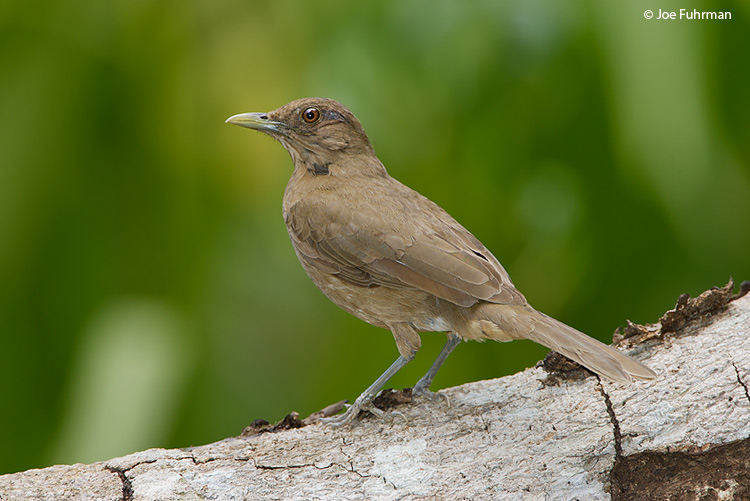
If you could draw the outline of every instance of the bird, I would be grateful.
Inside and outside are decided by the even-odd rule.
[[[302,98],[269,112],[236,114],[225,122],[263,132],[278,141],[289,152],[294,168],[284,192],[282,207],[284,221],[298,260],[313,283],[337,306],[367,323],[391,330],[400,356],[342,413],[323,420],[334,428],[352,423],[362,410],[380,415],[384,414],[371,403],[389,379],[414,358],[421,345],[420,332],[446,332],[447,341],[430,369],[414,386],[411,394],[437,400],[441,395],[429,390],[435,375],[455,347],[463,340],[493,340],[503,342],[527,338],[571,359],[603,377],[620,383],[654,379],[657,374],[639,361],[531,307],[496,257],[472,234],[437,204],[390,176],[377,156],[361,123],[345,105],[329,98]]]

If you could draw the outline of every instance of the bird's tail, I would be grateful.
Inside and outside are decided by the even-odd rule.
[[[657,376],[654,371],[634,359],[587,335],[528,306],[486,304],[481,316],[487,319],[481,321],[484,337],[501,341],[507,341],[511,339],[529,339],[564,355],[600,375],[615,381],[624,382],[631,382],[633,378],[640,379],[653,379]]]

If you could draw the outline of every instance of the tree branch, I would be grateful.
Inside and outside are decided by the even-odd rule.
[[[409,399],[409,392],[386,394],[408,402],[397,406],[400,415],[385,421],[367,416],[350,428],[331,430],[318,424],[308,426],[291,414],[284,425],[272,427],[256,422],[242,436],[184,450],[153,449],[90,465],[59,466],[0,476],[0,500],[30,499],[370,499],[575,499],[618,499],[669,498],[672,494],[750,499],[750,295],[728,303],[732,286],[702,295],[730,291],[725,300],[678,323],[674,313],[667,320],[674,333],[662,333],[661,324],[627,327],[621,343],[632,345],[626,351],[659,372],[657,380],[620,385],[588,377],[551,376],[540,366],[500,379],[476,382],[444,390],[452,405]],[[686,300],[681,299],[673,313],[688,307]]]

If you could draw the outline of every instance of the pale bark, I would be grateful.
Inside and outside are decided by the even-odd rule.
[[[729,303],[727,310],[694,321],[678,333],[647,340],[626,351],[658,372],[657,380],[626,385],[601,382],[595,377],[549,385],[543,368],[535,368],[507,377],[445,389],[451,404],[417,401],[397,407],[402,416],[386,420],[368,418],[336,431],[317,424],[301,428],[234,438],[187,450],[153,449],[99,463],[84,465],[60,466],[0,476],[0,500],[23,499],[285,499],[534,499],[646,499],[675,482],[679,472],[700,463],[679,488],[686,495],[677,499],[729,499],[746,495],[750,459],[737,452],[750,442],[750,295]],[[729,462],[739,469],[718,466],[708,456]],[[659,479],[659,467],[672,464],[672,471]]]

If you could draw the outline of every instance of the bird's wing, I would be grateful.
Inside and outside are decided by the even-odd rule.
[[[507,273],[485,246],[444,211],[419,194],[419,217],[410,220],[403,209],[401,218],[395,212],[391,218],[377,210],[371,213],[366,210],[346,210],[328,205],[320,205],[314,210],[291,211],[287,216],[287,224],[291,238],[300,257],[320,270],[337,276],[342,280],[361,286],[378,286],[419,289],[461,306],[470,306],[481,300],[504,304],[526,304],[526,299],[514,287]]]

